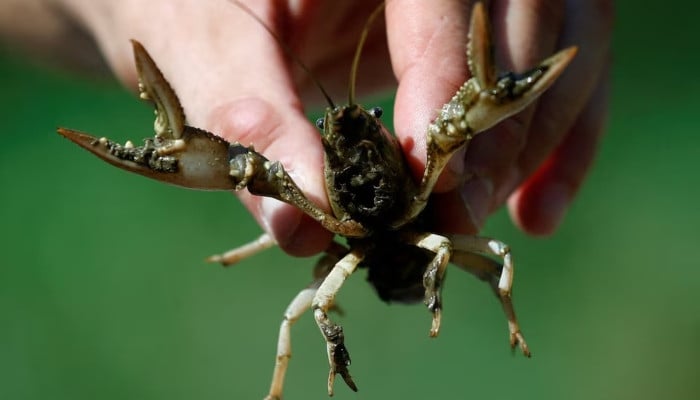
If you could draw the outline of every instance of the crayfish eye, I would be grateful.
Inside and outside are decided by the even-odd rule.
[[[375,118],[379,118],[382,116],[383,112],[382,108],[380,107],[373,107],[373,108],[369,110],[369,114],[373,116]]]
[[[324,118],[318,118],[315,123],[316,127],[321,130],[325,129],[324,128]]]

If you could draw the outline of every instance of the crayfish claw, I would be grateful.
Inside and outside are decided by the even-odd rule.
[[[112,165],[159,181],[189,188],[207,190],[234,190],[236,187],[229,175],[229,152],[230,144],[225,140],[207,131],[186,125],[184,111],[174,91],[144,47],[137,40],[132,40],[135,61],[138,74],[140,98],[154,104],[156,117],[154,124],[155,136],[144,140],[143,146],[136,146],[130,141],[122,144],[106,138],[97,138],[88,134],[60,127],[57,132]]]
[[[135,147],[131,141],[128,141],[123,145],[104,137],[98,139],[88,134],[64,128],[59,128],[58,133],[113,165],[125,169],[136,172],[140,169],[149,170],[166,173],[177,172],[178,168],[177,158],[165,155],[160,155],[153,143],[153,139],[147,139],[144,146]]]
[[[206,131],[183,125],[182,138],[171,140],[157,137],[145,139],[143,146],[135,146],[128,140],[124,145],[104,137],[100,138],[78,131],[58,127],[58,133],[107,162],[119,168],[163,182],[194,189],[209,190],[235,190],[235,185],[229,176],[228,150],[229,142]]]
[[[465,83],[452,100],[442,110],[443,118],[452,117],[455,112],[460,118],[453,120],[449,118],[451,123],[459,126],[462,118],[466,123],[465,128],[474,133],[482,132],[508,117],[517,113],[532,103],[553,84],[573,59],[578,49],[574,46],[562,50],[541,62],[533,68],[523,73],[508,72],[500,76],[497,75],[490,26],[482,3],[477,3],[474,7],[471,19],[468,50],[468,65],[473,78]],[[470,97],[475,93],[480,93],[465,111],[461,112],[465,104],[470,103]]]
[[[155,62],[141,43],[135,40],[131,40],[133,49],[134,57],[138,75],[138,83],[139,97],[143,100],[152,102],[156,108],[156,118],[154,122],[154,129],[157,137],[161,138],[176,139],[182,138],[184,133],[186,121],[184,111],[175,92],[165,78]]]

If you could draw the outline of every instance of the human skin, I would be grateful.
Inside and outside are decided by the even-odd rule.
[[[128,87],[136,89],[136,74],[129,39],[142,41],[179,96],[191,125],[211,131],[231,141],[254,144],[256,149],[270,159],[279,160],[305,193],[320,206],[329,209],[322,176],[323,152],[316,128],[308,121],[303,108],[321,99],[316,87],[284,53],[279,44],[255,20],[229,1],[163,0],[0,0],[0,35],[45,53],[79,55],[88,61],[102,56],[115,75]],[[434,227],[437,232],[476,233],[488,215],[506,203],[514,223],[530,235],[546,235],[556,231],[593,161],[604,127],[607,113],[611,34],[613,21],[612,0],[491,0],[487,3],[493,28],[497,63],[501,70],[523,71],[565,46],[578,45],[578,55],[556,84],[534,105],[475,138],[465,152],[456,155],[441,176],[433,197],[438,211]],[[396,87],[394,128],[416,180],[422,175],[426,157],[425,130],[437,111],[469,76],[465,53],[471,1],[439,0],[388,0],[384,21],[378,21],[370,32],[357,79],[360,93]],[[358,36],[368,15],[379,1],[304,1],[242,0],[290,47],[326,87],[337,104],[346,100],[348,73]],[[251,213],[288,253],[304,257],[324,250],[333,235],[290,205],[240,192],[239,197]],[[96,51],[79,31],[97,43]]]

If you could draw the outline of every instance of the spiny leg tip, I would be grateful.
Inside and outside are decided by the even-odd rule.
[[[348,387],[355,392],[359,391],[358,390],[357,386],[354,382],[352,378],[349,374],[343,374],[343,378]]]
[[[205,262],[210,263],[221,263],[223,259],[221,256],[221,255],[216,254],[205,258]]]
[[[434,326],[430,328],[429,335],[431,338],[435,338],[438,336],[440,331],[440,327],[438,326],[436,327]]]
[[[228,267],[232,265],[233,263],[226,260],[223,256],[219,255],[213,255],[206,258],[205,257],[205,262],[210,263],[215,263],[219,264],[223,267]]]
[[[519,347],[524,356],[530,359],[532,355],[526,342],[525,341],[523,335],[518,333],[511,336],[510,343],[511,350],[514,354],[517,346]]]
[[[429,334],[430,337],[433,338],[437,337],[439,334],[441,323],[441,312],[440,308],[436,308],[433,312],[433,316],[431,328]]]

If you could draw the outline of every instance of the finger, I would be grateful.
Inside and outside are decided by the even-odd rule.
[[[296,19],[295,23],[302,28],[298,34],[291,37],[291,41],[296,44],[294,51],[321,83],[326,91],[334,101],[343,101],[348,98],[350,71],[361,34],[366,25],[371,12],[384,2],[380,0],[366,0],[362,1],[329,1],[299,2],[300,9],[294,12]],[[369,94],[384,93],[387,89],[395,90],[395,82],[388,55],[385,20],[383,13],[380,18],[376,18],[369,26],[356,73],[355,92],[357,99]],[[308,76],[297,69],[298,86],[307,107],[311,104],[328,106],[318,88]]]
[[[569,131],[583,109],[590,100],[592,91],[598,86],[602,74],[608,63],[610,37],[612,26],[612,15],[611,2],[601,1],[567,1],[567,15],[576,17],[567,20],[567,24],[562,34],[561,47],[573,44],[579,46],[578,55],[561,78],[541,99],[531,126],[526,147],[522,151],[517,163],[513,165],[512,173],[517,177],[500,193],[498,201],[503,201],[513,189],[537,169]]]
[[[428,2],[420,0],[388,1],[386,8],[387,34],[393,70],[399,82],[395,102],[394,122],[396,134],[402,145],[408,163],[417,180],[422,176],[426,160],[426,132],[428,124],[433,120],[442,104],[446,103],[467,78],[466,50],[468,21],[470,2],[456,2],[452,0],[436,0]],[[447,166],[454,169],[443,174],[443,178],[437,185],[436,190],[445,191],[455,187],[457,178],[461,175],[462,164]]]
[[[564,8],[563,1],[528,0],[516,2],[506,1],[495,1],[492,5],[494,26],[494,41],[499,69],[518,71],[529,69],[554,52],[563,22]],[[470,145],[465,158],[465,175],[474,177],[461,188],[462,197],[469,208],[475,224],[481,226],[492,208],[495,196],[511,178],[510,172],[527,140],[527,134],[536,105],[532,105],[523,111],[507,119],[488,131],[477,136]]]
[[[464,202],[462,197],[458,190],[454,190],[446,192],[438,193],[433,193],[430,200],[430,205],[429,212],[433,212],[428,216],[431,226],[429,227],[437,233],[450,234],[459,234],[474,235],[478,233],[479,227],[473,224],[468,209],[464,207]]]
[[[125,82],[134,83],[136,74],[128,45],[128,38],[137,38],[144,44],[179,97],[190,125],[209,130],[231,141],[239,141],[247,145],[254,144],[259,151],[272,160],[280,160],[286,168],[299,178],[299,185],[313,200],[326,207],[323,185],[321,147],[313,127],[304,119],[286,59],[280,50],[280,46],[258,22],[239,7],[225,1],[210,2],[182,1],[175,7],[168,0],[155,0],[148,2],[126,2],[123,7],[115,7],[110,14],[98,14],[94,20],[103,22],[90,25],[111,65]],[[240,198],[255,217],[275,238],[284,249],[293,254],[305,255],[324,249],[331,234],[323,232],[293,207],[243,194]],[[242,0],[274,31],[280,31],[284,21],[288,20],[288,9],[270,1]],[[307,231],[308,241],[300,242],[298,231]]]
[[[212,117],[220,127],[217,131],[245,145],[253,144],[256,150],[271,160],[281,162],[287,172],[308,197],[316,204],[329,210],[323,182],[323,152],[318,143],[318,132],[298,110],[293,108],[281,109],[259,98],[249,98],[236,101],[217,109]],[[307,256],[315,254],[325,249],[331,239],[332,234],[298,209],[275,199],[251,195],[245,190],[238,193],[242,202],[265,230],[272,233],[281,248],[290,254],[300,256]]]
[[[550,234],[557,228],[572,200],[576,194],[592,163],[607,119],[609,85],[607,71],[603,77],[601,84],[597,87],[585,108],[564,140],[545,163],[509,200],[509,207],[512,218],[521,229],[531,234],[542,235]]]
[[[329,209],[323,182],[323,155],[317,131],[306,118],[294,87],[290,66],[281,50],[280,44],[251,16],[237,9],[235,23],[236,29],[230,32],[225,51],[204,45],[203,53],[217,57],[201,65],[202,87],[213,88],[213,92],[200,93],[198,97],[210,99],[201,112],[207,116],[202,125],[231,141],[237,141],[247,146],[251,145],[268,159],[281,162],[285,169],[309,198],[323,208]],[[266,231],[270,232],[283,250],[293,255],[304,256],[314,254],[325,249],[332,235],[295,207],[273,199],[250,195],[246,190],[239,193],[241,201]],[[251,7],[258,6],[253,10],[271,29],[278,31],[273,22],[284,20],[285,16],[279,14],[281,8],[266,8],[256,3],[251,3]]]

